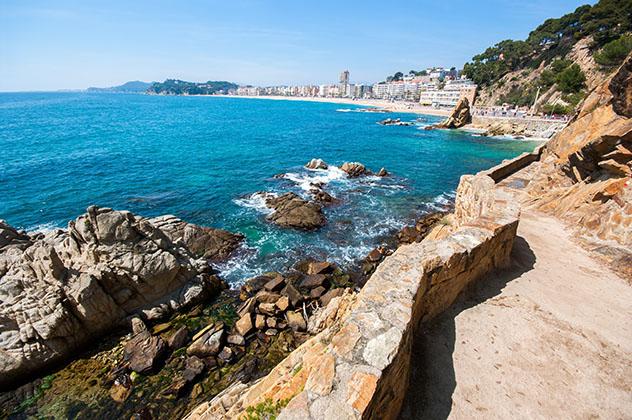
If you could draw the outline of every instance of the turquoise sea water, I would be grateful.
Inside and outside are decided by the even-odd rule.
[[[304,256],[330,259],[348,267],[399,228],[451,199],[461,174],[473,173],[533,148],[535,143],[484,138],[457,131],[425,131],[422,126],[440,120],[435,117],[421,117],[413,127],[379,126],[376,122],[387,117],[417,120],[413,114],[382,114],[355,112],[358,107],[337,104],[210,97],[173,97],[138,95],[70,93],[4,93],[0,97],[0,217],[18,228],[37,230],[64,227],[92,204],[131,211],[146,216],[173,214],[189,222],[241,232],[247,236],[247,244],[233,260],[219,268],[230,281],[237,282],[257,272],[282,269]],[[341,204],[325,210],[329,225],[317,232],[305,233],[280,229],[265,222],[265,210],[253,192],[262,191],[307,193],[309,181],[325,181],[327,191],[341,200]],[[394,175],[384,179],[372,177],[348,181],[336,167],[326,171],[307,171],[301,166],[313,158],[321,158],[335,166],[347,161],[359,161],[374,170],[385,167]],[[284,179],[272,177],[277,174],[286,174]]]

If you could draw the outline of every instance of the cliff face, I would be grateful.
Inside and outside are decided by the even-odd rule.
[[[145,319],[155,319],[201,299],[220,289],[223,284],[213,273],[208,261],[224,258],[239,244],[241,237],[227,232],[188,224],[174,217],[146,219],[127,212],[91,207],[86,214],[69,223],[68,229],[42,234],[27,235],[0,221],[0,387],[9,386],[55,361],[69,356],[82,345],[124,321],[131,314],[140,312]]]
[[[533,169],[537,171],[527,189],[531,199],[530,205],[568,221],[582,236],[592,240],[606,242],[613,248],[628,252],[632,244],[632,118],[632,54],[614,74],[590,93],[569,125],[547,143],[543,150],[541,162]]]

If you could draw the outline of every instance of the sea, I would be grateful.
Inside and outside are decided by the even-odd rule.
[[[147,217],[172,214],[188,222],[240,232],[247,238],[231,260],[216,266],[222,276],[235,286],[261,272],[285,270],[302,258],[326,259],[350,270],[374,248],[424,214],[450,207],[461,175],[475,173],[534,148],[537,143],[521,140],[487,138],[456,130],[423,130],[428,125],[440,121],[439,117],[399,113],[363,112],[364,107],[329,103],[199,96],[155,96],[140,94],[76,93],[0,93],[0,217],[15,227],[32,232],[63,228],[93,205],[129,211]],[[304,232],[280,228],[265,221],[268,213],[261,192],[280,194],[291,191],[309,199],[310,183],[323,183],[324,189],[339,200],[338,204],[323,209],[328,222],[320,231]],[[391,175],[384,178],[373,176],[348,179],[338,166],[356,160],[376,172],[384,166]],[[321,158],[331,166],[326,170],[308,170],[303,167],[312,158]],[[413,126],[383,126],[376,123],[388,117],[414,122]]]

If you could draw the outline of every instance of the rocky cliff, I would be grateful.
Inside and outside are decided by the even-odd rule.
[[[581,105],[579,110],[567,127],[548,142],[543,149],[541,162],[533,166],[534,176],[527,189],[531,199],[530,205],[568,221],[581,236],[605,247],[600,248],[620,261],[619,268],[629,267],[632,234],[632,54],[615,73],[591,92]]]
[[[70,222],[67,230],[57,230],[49,233],[25,234],[0,221],[0,386],[4,387],[25,379],[32,373],[58,360],[66,358],[90,340],[125,322],[131,314],[138,313],[145,319],[156,319],[206,297],[222,288],[222,282],[214,273],[209,263],[226,257],[240,244],[241,236],[224,231],[192,225],[171,216],[154,219],[146,219],[124,211],[90,207],[85,214]]]

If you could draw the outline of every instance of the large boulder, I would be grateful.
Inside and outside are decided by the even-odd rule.
[[[346,173],[349,177],[353,178],[365,175],[369,175],[372,173],[362,163],[356,162],[344,162],[340,169]]]
[[[290,192],[277,197],[270,197],[266,199],[266,205],[275,211],[266,217],[268,220],[282,227],[286,227],[304,230],[312,230],[320,228],[326,224],[326,220],[322,210],[321,206],[315,203],[306,201],[295,194]]]
[[[5,387],[54,362],[68,357],[92,339],[125,322],[127,318],[136,313],[147,319],[155,319],[208,297],[222,288],[223,284],[214,274],[207,260],[196,258],[195,254],[206,255],[200,247],[195,253],[188,249],[185,240],[173,242],[171,232],[165,232],[149,220],[125,211],[116,211],[106,208],[90,207],[85,214],[70,222],[67,230],[59,230],[43,234],[26,235],[18,232],[4,224],[0,224],[0,380],[0,387]],[[187,224],[182,229],[191,232],[189,237],[202,237],[208,232],[203,228]]]
[[[455,107],[449,117],[445,120],[437,125],[438,128],[446,128],[450,129],[459,128],[464,126],[472,121],[469,102],[467,98],[463,96],[457,103]]]

